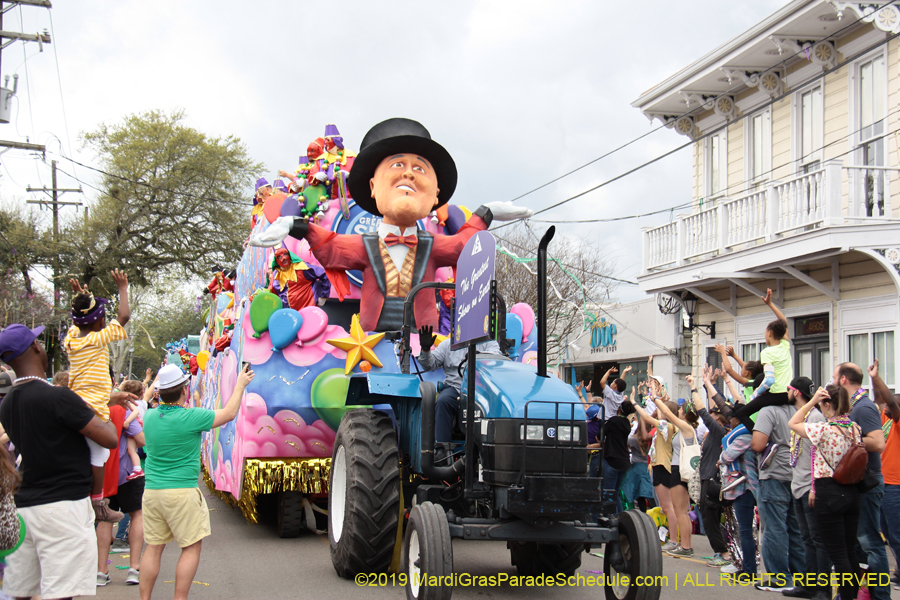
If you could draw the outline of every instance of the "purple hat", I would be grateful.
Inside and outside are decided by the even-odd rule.
[[[0,334],[0,360],[8,362],[18,357],[26,351],[32,344],[37,337],[44,331],[45,327],[41,326],[34,329],[30,329],[23,325],[19,324],[13,324],[5,328]]]
[[[263,177],[261,177],[256,181],[256,185],[255,188],[257,191],[262,188],[265,187],[270,186],[269,182]]]
[[[326,139],[330,139],[334,142],[337,147],[343,149],[344,147],[343,143],[343,139],[338,130],[335,124],[327,124],[326,126],[324,138]]]
[[[273,183],[274,188],[282,192],[287,193],[288,193],[287,187],[281,179],[276,179]]]
[[[96,298],[91,294],[91,305],[86,309],[80,310],[72,309],[71,316],[74,324],[79,327],[93,323],[105,317],[105,308],[109,301],[103,298]]]

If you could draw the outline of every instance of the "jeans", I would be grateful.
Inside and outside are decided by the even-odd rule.
[[[728,552],[728,548],[723,529],[721,525],[721,519],[723,512],[720,506],[712,503],[707,500],[707,491],[710,480],[701,480],[701,491],[699,505],[699,511],[701,518],[701,524],[704,526],[708,540],[714,552],[722,554]]]
[[[733,502],[733,509],[738,522],[743,566],[741,572],[754,576],[757,574],[756,556],[756,544],[753,535],[754,508],[757,503],[751,491],[746,491]]]
[[[840,600],[855,600],[859,587],[858,582],[855,578],[859,573],[858,564],[855,559],[855,552],[857,541],[857,527],[860,516],[861,497],[855,486],[837,484],[832,478],[822,478],[815,481],[816,488],[815,513],[820,530],[828,533],[822,538],[839,580],[842,584],[846,580],[842,575],[850,574],[851,576],[846,585],[840,585]]]
[[[459,391],[449,385],[445,385],[444,389],[439,394],[436,402],[435,413],[435,439],[436,443],[447,443],[451,442],[454,425],[459,414],[460,407],[459,398],[460,398]]]
[[[896,560],[900,557],[900,485],[892,485],[886,484],[882,501],[881,512],[882,529],[887,539]]]
[[[117,529],[116,538],[125,541],[127,538],[127,529],[130,522],[130,513],[125,513],[123,518],[118,522]]]
[[[760,480],[760,493],[759,504],[761,511],[765,513],[765,529],[763,533],[762,556],[767,572],[771,574],[771,585],[791,587],[794,573],[804,573],[806,566],[805,551],[797,517],[792,501],[791,482],[771,479]]]
[[[857,556],[860,557],[860,549],[865,557],[865,562],[868,566],[868,571],[874,581],[889,581],[889,569],[887,555],[883,541],[880,534],[880,520],[882,501],[885,491],[882,474],[877,474],[881,483],[871,490],[860,496],[860,506],[857,536],[858,541]],[[874,600],[890,600],[890,583],[886,586],[878,586],[874,585],[869,588],[870,597]]]
[[[806,550],[806,569],[805,573],[810,574],[814,573],[822,575],[826,578],[830,576],[832,564],[823,542],[814,509],[809,506],[809,491],[799,499],[794,498],[793,501],[798,518],[800,531]],[[815,586],[828,594],[830,586]]]
[[[601,477],[601,470],[603,462],[602,457],[601,451],[595,451],[590,454],[589,471],[589,477],[596,478]]]
[[[626,474],[628,470],[619,470],[614,468],[604,459],[602,462],[603,475],[602,490],[615,490],[617,513],[623,511],[620,490]]]

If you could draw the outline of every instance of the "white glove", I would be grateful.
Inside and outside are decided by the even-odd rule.
[[[484,204],[491,212],[495,221],[511,221],[530,217],[534,214],[533,210],[523,207],[514,205],[512,202],[503,202],[498,201]]]
[[[249,242],[250,246],[263,247],[274,247],[283,241],[288,235],[293,226],[295,217],[291,216],[283,216],[278,218],[267,228],[263,231],[255,233],[250,237]]]
[[[315,174],[314,177],[318,182],[323,183],[327,180],[327,174],[321,171]]]

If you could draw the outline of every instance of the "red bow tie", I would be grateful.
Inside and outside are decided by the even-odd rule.
[[[399,244],[403,244],[410,248],[412,248],[417,245],[418,240],[416,235],[400,236],[390,233],[385,236],[384,241],[385,245],[389,247]]]

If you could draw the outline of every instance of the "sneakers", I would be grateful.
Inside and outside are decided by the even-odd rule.
[[[693,549],[685,549],[679,546],[672,550],[668,552],[669,555],[679,557],[692,557],[694,553]]]
[[[130,545],[127,541],[115,538],[111,547],[110,553],[126,553],[130,552]]]
[[[101,500],[91,500],[95,515],[95,521],[104,522],[117,522],[124,518],[124,514],[118,511],[114,511],[108,507],[109,501],[108,497]]]
[[[127,577],[125,581],[126,585],[137,585],[140,583],[139,578],[139,570],[133,568],[129,568]]]
[[[707,561],[706,565],[710,567],[715,567],[720,568],[726,565],[732,564],[730,560],[723,557],[721,553],[715,553],[711,560]]]
[[[810,599],[814,596],[816,591],[814,588],[810,588],[801,586],[797,586],[793,588],[782,592],[782,595],[789,597],[793,597]]]
[[[758,590],[762,591],[777,592],[782,593],[789,590],[793,590],[793,587],[780,587],[769,585],[756,584],[754,587]]]
[[[730,491],[739,485],[747,480],[746,476],[741,475],[727,485],[722,487],[721,490],[724,493]]]
[[[724,574],[735,574],[739,572],[738,567],[734,563],[730,563],[725,565],[720,568],[720,572]]]
[[[139,466],[135,466],[131,474],[126,477],[126,481],[130,481],[137,478],[145,476],[142,470]]]
[[[104,573],[98,572],[96,582],[97,587],[101,587],[105,586],[110,583],[110,577],[108,573]]]
[[[758,466],[760,470],[765,470],[770,466],[776,454],[779,444],[769,442],[766,447],[760,455]]]
[[[664,544],[661,548],[662,553],[667,553],[673,550],[679,545],[671,541]]]

